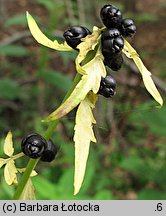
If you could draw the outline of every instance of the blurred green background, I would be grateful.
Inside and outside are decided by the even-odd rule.
[[[43,133],[48,126],[39,121],[54,110],[61,102],[65,94],[69,88],[76,73],[74,62],[77,53],[57,52],[39,45],[31,36],[27,26],[25,12],[29,11],[35,18],[44,33],[52,39],[63,41],[63,32],[69,25],[82,25],[91,29],[95,25],[101,28],[102,24],[99,16],[100,8],[105,4],[111,3],[117,6],[123,11],[124,17],[129,17],[135,20],[137,27],[137,33],[135,37],[129,40],[139,53],[148,69],[152,72],[156,84],[164,100],[166,95],[166,45],[165,41],[166,31],[166,0],[119,0],[115,1],[77,0],[0,0],[0,110],[0,157],[3,157],[3,142],[8,130],[12,130],[14,138],[15,152],[19,152],[22,137],[32,131]],[[117,81],[117,95],[112,99],[106,99],[100,96],[94,114],[97,121],[95,132],[98,142],[92,143],[84,182],[80,192],[77,196],[73,196],[74,150],[73,135],[75,110],[62,119],[51,139],[61,147],[55,161],[49,164],[40,162],[35,170],[40,174],[32,179],[35,186],[37,199],[166,199],[166,106],[160,109],[156,108],[156,104],[144,88],[141,77],[131,61],[126,61],[120,72],[111,72]],[[0,168],[0,199],[11,199],[15,188],[6,185],[3,175],[3,168]],[[28,159],[17,160],[17,167],[25,167]]]

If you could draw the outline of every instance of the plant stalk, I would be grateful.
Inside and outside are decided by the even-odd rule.
[[[28,163],[25,171],[22,177],[14,195],[13,199],[16,200],[20,199],[22,193],[26,185],[28,180],[30,177],[32,171],[33,171],[40,159],[30,159]],[[49,124],[47,131],[43,134],[43,137],[47,140],[49,140],[51,137],[53,133],[55,128],[58,124],[60,120],[58,119]],[[66,94],[64,98],[62,103],[68,98],[81,78],[81,75],[78,73],[77,73],[71,87],[67,93]]]
[[[14,200],[18,200],[20,197],[24,189],[29,178],[31,174],[31,173],[37,164],[39,160],[40,159],[30,159],[28,163],[25,171],[18,186],[13,198]]]

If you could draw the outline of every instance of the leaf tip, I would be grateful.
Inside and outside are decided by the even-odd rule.
[[[158,101],[158,102],[160,105],[159,109],[160,108],[162,107],[164,102],[163,101],[162,97],[160,97]]]
[[[11,130],[9,130],[7,136],[12,137],[12,133]]]
[[[28,11],[26,11],[26,17],[29,22],[30,17],[31,19],[32,17]]]
[[[74,186],[74,191],[73,195],[76,196],[78,193],[80,189],[75,187]]]

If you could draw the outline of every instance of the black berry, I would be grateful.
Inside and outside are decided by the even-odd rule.
[[[104,64],[111,68],[112,70],[116,71],[120,69],[123,62],[122,53],[123,52],[121,52],[124,46],[124,40],[119,31],[120,30],[113,28],[115,29],[108,29],[103,32],[101,38],[101,45],[102,53],[104,57]]]
[[[90,34],[92,33],[86,28],[81,26],[73,26],[68,28],[67,28],[64,33],[63,35],[68,45],[74,49],[76,49],[77,46],[81,43],[81,39],[85,37]]]
[[[117,53],[121,52],[122,48],[123,50],[124,44],[124,40],[122,36],[121,37],[120,33],[118,29],[107,29],[109,30],[105,30],[102,34],[101,37],[102,53],[104,57],[107,57],[113,54],[117,54]]]
[[[106,5],[101,9],[100,14],[100,16],[104,25],[108,28],[114,28],[114,27],[118,28],[120,26],[122,18],[122,14],[120,10],[116,7],[113,5],[108,4],[110,5]]]
[[[121,25],[121,32],[124,37],[132,37],[136,32],[136,27],[133,20],[131,19],[126,18],[128,19],[123,19]]]
[[[117,37],[121,35],[120,31],[116,28],[110,28],[102,32],[102,40],[112,39]]]
[[[58,150],[57,146],[51,141],[53,140],[49,140],[48,142],[47,140],[47,144],[45,149],[40,159],[42,161],[46,162],[50,162],[55,159],[56,153],[57,155]]]
[[[124,46],[124,41],[122,37],[121,36],[114,39],[111,39],[103,41],[102,44],[102,53],[104,57],[109,57],[115,54],[117,54],[121,52]]]
[[[105,78],[102,77],[101,80],[100,87],[98,93],[99,94],[100,94],[107,98],[111,97],[115,95],[116,82],[114,78],[111,76],[113,75],[107,74]]]
[[[32,158],[36,159],[42,156],[44,151],[45,151],[47,144],[46,140],[38,134],[34,133],[32,133],[30,134],[23,139],[21,144],[22,150],[23,151],[25,155],[30,156],[28,157]]]
[[[122,53],[118,53],[120,54],[117,54],[111,57],[111,56],[107,58],[107,56],[104,60],[104,64],[106,65],[114,71],[118,71],[121,67],[123,63],[123,60]]]

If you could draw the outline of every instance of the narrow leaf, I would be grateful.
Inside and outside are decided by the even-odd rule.
[[[69,47],[65,41],[64,44],[59,44],[57,40],[53,41],[49,39],[42,33],[37,24],[31,15],[27,12],[27,19],[29,28],[31,32],[31,33],[38,43],[39,43],[45,46],[56,50],[63,51],[70,51],[73,49],[70,46]]]
[[[80,104],[77,111],[76,118],[76,124],[74,129],[75,131],[74,137],[75,147],[75,165],[74,184],[74,195],[76,195],[79,191],[81,187],[84,178],[89,151],[90,143],[91,141],[96,142],[92,127],[92,123],[96,123],[92,113],[92,109],[94,108],[94,104],[93,104],[88,96],[80,103]]]
[[[21,45],[10,44],[8,45],[0,45],[0,55],[4,56],[17,57],[25,57],[29,55],[30,54],[28,50],[26,49],[28,48],[26,48]]]
[[[12,100],[17,99],[21,97],[21,93],[23,89],[19,86],[18,81],[17,83],[14,79],[4,78],[2,79],[1,77],[0,84],[0,98],[6,99],[8,100]]]
[[[144,65],[141,59],[140,59],[138,54],[132,46],[125,40],[125,43],[123,51],[128,58],[132,58],[137,66],[142,76],[144,84],[147,90],[153,97],[162,107],[163,104],[163,100],[154,83],[151,77],[151,74]]]
[[[135,59],[134,60],[136,64],[140,71],[141,69],[142,71],[142,75],[143,81],[145,86],[148,91],[158,103],[162,106],[163,104],[163,100],[154,83],[154,82],[151,77],[151,74],[143,64],[140,58],[139,57],[135,57]]]
[[[67,92],[67,90],[71,87],[72,81],[70,77],[65,74],[62,74],[62,72],[45,69],[45,70],[43,69],[41,74],[40,76],[47,82],[52,84],[56,87],[63,91]],[[63,82],[63,86],[62,84]]]
[[[4,146],[4,153],[9,156],[9,157],[13,155],[14,151],[12,138],[12,134],[11,131],[9,131],[5,139]]]
[[[17,180],[17,175],[16,177],[17,170],[15,166],[14,160],[10,159],[12,160],[9,160],[9,163],[8,161],[4,169],[4,175],[6,183],[9,185],[17,184],[18,183]]]
[[[69,97],[63,104],[47,117],[44,121],[47,122],[60,118],[68,113],[80,103],[86,96],[91,89],[94,93],[97,93],[98,91],[100,86],[101,76],[105,77],[106,75],[106,71],[103,63],[102,56],[98,51],[96,55],[92,60],[82,67],[86,72],[86,74],[82,76],[82,78],[73,91]]]
[[[34,187],[30,178],[28,179],[30,180],[28,180],[26,185],[20,197],[21,200],[35,200],[36,199],[35,195],[35,191]]]
[[[26,19],[24,14],[18,14],[14,16],[13,15],[10,19],[10,17],[5,21],[4,26],[5,27],[10,27],[18,25],[21,26],[25,27],[26,25]]]

